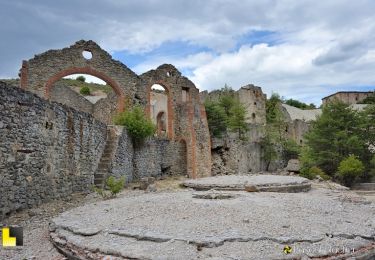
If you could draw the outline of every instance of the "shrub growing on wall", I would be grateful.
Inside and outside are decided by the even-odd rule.
[[[90,95],[91,91],[90,93],[90,88],[87,86],[85,86],[80,89],[80,94],[85,95]]]
[[[130,110],[117,114],[114,119],[114,124],[121,125],[125,126],[129,134],[135,143],[138,143],[142,141],[146,138],[153,135],[155,132],[156,128],[152,121],[145,116],[143,109],[139,106],[135,106]]]

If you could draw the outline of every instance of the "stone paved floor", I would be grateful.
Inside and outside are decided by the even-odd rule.
[[[129,193],[126,197],[93,203],[63,213],[52,220],[52,230],[51,235],[60,248],[86,258],[97,259],[109,255],[117,259],[125,258],[140,259],[271,259],[320,257],[328,255],[365,251],[374,253],[375,241],[375,203],[367,200],[350,191],[334,189],[322,185],[306,193],[285,193],[228,191],[224,194],[233,194],[234,198],[222,199],[210,199],[194,198],[195,191],[190,190],[150,193]],[[292,254],[285,254],[282,249],[287,245],[292,248]]]

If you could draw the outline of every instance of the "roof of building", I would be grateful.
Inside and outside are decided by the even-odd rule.
[[[303,110],[286,104],[282,104],[282,106],[290,116],[291,120],[297,120],[297,119],[305,121],[312,121],[316,120],[316,117],[320,115],[321,115],[322,111],[321,109]]]
[[[289,115],[291,120],[295,120],[312,121],[316,120],[316,117],[322,114],[322,109],[303,110],[286,104],[282,104],[282,106],[288,114]],[[349,106],[354,110],[359,111],[361,111],[367,106],[369,105],[365,104],[353,104]]]
[[[322,100],[326,99],[337,94],[343,93],[352,94],[357,94],[355,93],[360,94],[360,93],[365,94],[370,94],[374,92],[375,91],[340,91],[338,92],[337,92],[328,96],[322,98]]]

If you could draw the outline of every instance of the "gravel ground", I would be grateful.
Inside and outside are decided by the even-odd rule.
[[[48,260],[62,260],[66,258],[57,251],[50,241],[49,227],[48,229],[50,220],[63,212],[76,207],[103,200],[96,194],[92,193],[87,195],[75,194],[66,197],[65,200],[55,200],[41,205],[32,209],[22,211],[14,214],[0,222],[0,225],[18,225],[24,228],[24,246],[14,249],[5,249],[0,246],[0,260],[19,260],[23,259]],[[161,191],[171,191],[180,189],[179,184],[185,178],[173,177],[156,182],[156,187]],[[128,194],[134,194],[145,193],[137,190],[133,190],[136,185],[131,185],[120,194],[119,197],[128,196]]]
[[[275,259],[306,256],[317,257],[334,254],[336,250],[357,251],[363,247],[375,248],[375,204],[350,191],[316,188],[306,193],[252,193],[228,191],[224,194],[235,194],[234,198],[226,199],[201,199],[192,197],[198,192],[189,190],[174,192],[165,192],[149,194],[135,193],[122,198],[94,203],[65,212],[52,220],[53,234],[54,240],[65,250],[76,253],[80,256],[95,259],[109,255],[120,258],[149,259]],[[289,245],[295,250],[287,257],[283,252],[284,245]]]
[[[99,247],[105,252],[125,251],[135,256],[142,256],[154,259],[165,259],[167,254],[172,259],[193,259],[197,258],[218,259],[231,259],[237,255],[247,255],[242,259],[251,259],[250,255],[260,260],[269,252],[275,252],[275,256],[279,256],[282,242],[294,242],[284,240],[288,238],[296,239],[305,238],[305,242],[292,243],[294,251],[308,250],[312,252],[318,248],[341,245],[351,248],[356,248],[369,244],[369,239],[360,236],[370,236],[375,224],[368,217],[374,216],[375,195],[366,197],[372,204],[351,192],[341,190],[336,184],[314,183],[312,192],[299,194],[257,193],[245,194],[234,192],[240,196],[220,202],[212,200],[196,199],[199,211],[192,209],[185,202],[192,201],[193,191],[181,191],[178,185],[182,179],[172,179],[156,182],[158,193],[148,193],[130,188],[121,193],[118,199],[103,201],[94,194],[84,195],[77,194],[68,197],[63,201],[53,201],[33,209],[17,213],[2,222],[4,224],[16,224],[24,227],[24,246],[16,249],[6,250],[0,247],[0,259],[67,259],[55,249],[50,241],[48,225],[52,218],[56,221],[67,214],[58,215],[71,209],[80,215],[73,214],[68,222],[74,219],[75,232],[100,233],[90,237],[75,234],[64,229],[57,229],[60,236],[66,235],[77,245]],[[333,221],[338,223],[333,225],[331,239],[313,243],[311,241],[318,238],[322,229],[318,227],[316,231],[304,235],[296,224],[287,222],[294,220],[296,216],[305,218],[304,213],[298,212],[303,205],[308,206],[309,210],[305,213],[313,214],[324,207],[333,207],[324,213],[324,228]],[[220,245],[225,238],[242,237],[250,240],[259,235],[256,230],[266,225],[263,234],[279,234],[278,240],[261,240],[250,243],[240,242],[235,239],[231,242],[227,241]],[[240,207],[233,211],[214,209],[211,205],[230,204],[236,201],[251,202],[246,211]],[[89,214],[96,220],[112,211],[118,215],[110,222],[106,221],[91,225]],[[360,235],[351,240],[334,233],[335,229]],[[318,222],[310,218],[307,230],[311,230]],[[231,225],[230,232],[219,231],[229,221]],[[92,259],[99,259],[106,254],[92,253]],[[283,211],[282,203],[292,204],[288,211]],[[83,222],[85,227],[78,232],[76,230]],[[155,243],[149,238],[166,241]],[[103,232],[103,226],[114,233]],[[96,212],[92,204],[101,209]],[[136,240],[136,236],[141,239],[148,237],[144,240]],[[178,232],[178,239],[169,239],[175,237]],[[306,221],[297,221],[300,225]],[[251,214],[245,217],[240,214]],[[284,232],[279,230],[288,231],[288,235]],[[187,244],[186,239],[192,240]],[[335,215],[335,211],[340,213]]]
[[[61,260],[66,258],[57,251],[50,241],[48,226],[50,220],[62,212],[72,208],[96,201],[99,199],[95,194],[84,195],[80,194],[74,194],[63,200],[55,200],[35,208],[17,213],[2,221],[2,224],[9,225],[18,225],[24,228],[24,246],[14,249],[5,249],[0,246],[0,259],[12,259],[16,260],[20,259],[48,259]]]

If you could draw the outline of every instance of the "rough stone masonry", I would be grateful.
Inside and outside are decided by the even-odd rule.
[[[110,55],[92,41],[80,41],[69,47],[59,50],[50,50],[24,62],[20,71],[20,88],[14,85],[8,87],[6,83],[0,83],[0,134],[1,138],[0,151],[0,218],[14,211],[30,207],[51,199],[59,198],[76,191],[89,191],[94,182],[94,177],[103,158],[105,150],[109,142],[113,142],[106,175],[125,176],[128,182],[146,176],[159,176],[165,174],[176,174],[187,175],[193,178],[211,175],[210,140],[205,110],[200,100],[199,91],[190,80],[183,76],[174,66],[166,64],[138,76],[123,64],[112,59]],[[166,90],[168,123],[166,136],[156,136],[147,140],[141,147],[134,148],[125,129],[116,129],[110,126],[114,112],[121,112],[135,104],[142,106],[149,117],[151,113],[151,87],[155,84],[161,84]],[[83,73],[92,75],[100,78],[113,88],[115,96],[91,109],[84,109],[78,98],[71,98],[69,106],[59,103],[58,95],[52,99],[57,102],[51,102],[52,89],[60,87],[56,83],[63,77],[75,73]],[[82,52],[90,52],[93,57],[86,59]],[[114,131],[116,136],[108,135]],[[75,92],[69,92],[70,97]]]

